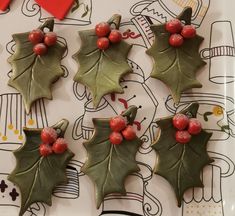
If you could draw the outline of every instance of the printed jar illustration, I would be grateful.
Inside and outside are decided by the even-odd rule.
[[[206,48],[201,51],[202,58],[205,60],[209,60],[209,78],[211,82],[218,84],[226,84],[231,83],[235,81],[235,75],[234,71],[235,65],[234,61],[235,57],[235,46],[233,29],[231,21],[217,21],[212,23],[211,27],[210,36],[210,41],[209,48]]]

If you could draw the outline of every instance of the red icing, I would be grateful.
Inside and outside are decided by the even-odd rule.
[[[0,0],[0,10],[5,11],[8,7],[11,1],[12,0]]]
[[[58,19],[63,20],[66,15],[72,6],[74,2],[74,0],[35,0],[41,7],[50,13]]]

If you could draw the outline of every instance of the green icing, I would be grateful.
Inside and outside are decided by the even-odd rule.
[[[82,42],[80,50],[72,57],[79,63],[79,70],[75,76],[74,81],[78,82],[88,87],[92,93],[94,106],[97,107],[102,97],[107,94],[115,92],[118,93],[123,93],[123,90],[119,83],[122,76],[132,71],[131,70],[126,59],[129,52],[132,46],[122,40],[120,43],[114,44],[110,44],[110,46],[107,50],[103,51],[97,48],[96,42],[98,38],[95,33],[95,30],[87,30],[83,31],[80,31],[79,34]],[[121,19],[120,15],[114,15],[108,22],[111,24],[115,25],[117,29],[119,28],[120,20]]]
[[[151,73],[151,77],[161,80],[163,82],[170,88],[172,96],[176,104],[180,101],[181,93],[188,89],[195,88],[199,88],[203,86],[196,79],[196,73],[200,68],[206,64],[201,58],[199,53],[199,49],[200,45],[204,39],[198,35],[191,39],[186,39],[181,47],[177,48],[170,46],[169,41],[170,33],[165,30],[165,23],[160,25],[152,25],[151,28],[155,36],[155,40],[151,48],[146,51],[147,54],[151,56],[154,60],[154,64],[153,69]],[[192,9],[188,7],[184,9],[181,15],[178,16],[178,19],[183,20],[187,24],[191,24]]]
[[[57,42],[55,45],[48,48],[48,52],[42,56],[37,56],[33,51],[33,44],[28,40],[29,32],[25,32],[27,33],[14,34],[13,39],[16,43],[15,53],[7,60],[12,66],[12,71],[13,73],[8,83],[11,86],[18,90],[22,96],[25,106],[26,112],[29,113],[32,105],[37,99],[43,98],[52,99],[51,89],[51,85],[61,77],[64,73],[60,63],[61,60],[66,48],[63,44]],[[53,32],[54,20],[50,19],[43,24],[39,27],[42,31],[46,28]]]
[[[185,191],[190,188],[195,187],[203,187],[203,184],[200,178],[200,173],[205,165],[210,164],[213,160],[208,156],[207,149],[207,144],[212,134],[202,130],[200,134],[192,136],[192,138],[190,142],[186,144],[181,144],[176,142],[175,138],[175,134],[176,130],[172,124],[172,120],[173,116],[165,118],[156,121],[160,128],[158,139],[152,144],[153,149],[157,152],[158,160],[156,164],[154,169],[154,173],[159,175],[166,179],[171,185],[174,190],[178,203],[179,208],[181,206],[181,202]],[[180,112],[189,116],[193,118],[196,118],[197,111],[199,106],[198,103],[193,103],[187,108]]]
[[[116,145],[111,144],[109,140],[109,136],[112,132],[110,128],[109,123],[110,119],[103,118],[105,119],[93,119],[94,127],[94,133],[91,139],[84,143],[88,156],[87,160],[82,168],[83,172],[88,175],[95,185],[96,189],[96,198],[97,208],[99,208],[103,200],[106,195],[112,193],[116,193],[125,194],[124,182],[127,176],[132,173],[139,171],[135,158],[138,149],[142,142],[138,137],[131,141],[123,140],[122,144]],[[130,124],[133,122],[137,111],[137,107],[131,106],[121,115],[126,116]]]
[[[36,202],[42,202],[47,204],[51,206],[52,202],[51,197],[53,189],[59,184],[67,182],[66,171],[66,167],[68,163],[74,155],[69,149],[62,154],[52,154],[46,157],[41,156],[39,150],[39,146],[41,142],[40,134],[42,129],[34,129],[24,128],[24,132],[26,136],[26,141],[23,146],[14,152],[16,159],[17,164],[14,170],[8,177],[8,179],[18,186],[21,192],[21,206],[19,216],[22,216],[26,211],[30,205]],[[57,131],[59,137],[63,137],[68,125],[68,121],[64,119],[52,127]]]

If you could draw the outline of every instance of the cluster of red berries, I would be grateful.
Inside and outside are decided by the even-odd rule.
[[[41,56],[46,54],[48,50],[48,47],[55,45],[57,41],[57,37],[56,33],[52,32],[49,32],[45,33],[40,29],[36,29],[32,31],[29,34],[28,38],[30,42],[34,44],[33,50],[35,54]]]
[[[61,154],[63,153],[67,150],[68,146],[68,145],[65,139],[63,138],[58,138],[57,132],[53,128],[47,127],[48,128],[44,128],[41,132],[41,136],[42,144],[40,144],[39,150],[41,155],[43,156],[47,156],[53,153],[53,152],[56,154]]]
[[[122,35],[120,31],[116,29],[111,29],[111,26],[106,22],[101,22],[95,26],[95,32],[98,37],[97,42],[97,47],[102,50],[105,50],[109,48],[110,44],[110,42],[113,43],[119,43],[122,39]]]
[[[174,19],[167,22],[165,27],[168,32],[172,34],[171,35],[169,39],[169,44],[174,47],[179,47],[183,45],[184,39],[190,39],[195,37],[196,35],[196,30],[194,26],[190,25],[183,25],[181,21],[178,19]]]
[[[185,144],[187,143],[191,140],[192,136],[190,135],[196,135],[200,133],[202,129],[202,128],[201,124],[199,120],[195,118],[188,118],[186,115],[182,114],[176,114],[173,118],[173,124],[176,129],[179,129],[176,131],[175,138],[178,143]]]
[[[130,141],[136,138],[136,133],[134,129],[131,125],[127,125],[127,123],[126,119],[122,116],[118,116],[111,118],[110,123],[110,127],[113,132],[110,134],[109,139],[112,144],[118,145],[122,143],[123,139],[123,138],[129,141]]]

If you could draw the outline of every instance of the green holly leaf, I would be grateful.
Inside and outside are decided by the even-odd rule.
[[[97,208],[99,208],[103,200],[106,195],[112,193],[116,193],[125,194],[124,182],[127,176],[132,173],[139,171],[135,158],[138,149],[142,142],[137,136],[133,141],[128,141],[124,139],[122,143],[118,145],[114,145],[109,141],[109,137],[112,131],[111,130],[109,124],[110,119],[93,119],[94,127],[94,133],[91,139],[83,144],[86,148],[88,155],[87,160],[82,168],[82,171],[89,176],[94,183],[96,188],[96,198]],[[128,117],[127,118],[129,123],[132,124],[136,115],[137,107],[132,106],[121,115]]]
[[[123,93],[123,90],[119,83],[122,76],[132,71],[127,62],[127,56],[132,46],[123,41],[119,43],[115,44],[110,44],[110,46],[107,50],[103,51],[97,48],[96,42],[98,38],[95,33],[95,30],[86,30],[84,31],[80,31],[79,34],[82,42],[80,50],[72,57],[80,64],[79,70],[75,76],[74,81],[78,82],[88,87],[92,93],[94,106],[97,107],[102,97],[107,94],[115,92],[118,93]],[[118,30],[120,22],[121,17],[118,15],[114,15],[109,22],[113,27],[113,23]]]
[[[199,52],[199,47],[203,40],[201,36],[197,35],[191,39],[186,39],[181,47],[177,48],[170,46],[169,41],[170,33],[166,31],[164,23],[160,25],[155,25],[151,26],[151,30],[152,30],[155,36],[155,40],[151,48],[145,52],[152,57],[154,61],[154,65],[153,69],[151,73],[151,77],[161,80],[163,82],[170,88],[172,96],[176,104],[180,101],[181,93],[188,89],[195,88],[199,88],[203,86],[198,82],[195,77],[197,72],[200,68],[206,64],[201,58]],[[192,12],[192,8],[186,7],[178,19],[185,21],[185,24],[190,25],[191,23]]]
[[[200,134],[192,136],[192,138],[189,143],[185,144],[181,144],[176,142],[175,136],[176,130],[172,124],[172,120],[173,116],[165,118],[156,121],[160,128],[158,139],[153,143],[152,147],[157,153],[158,157],[158,161],[155,166],[154,173],[159,175],[166,179],[170,183],[174,190],[178,203],[179,208],[185,191],[190,188],[195,187],[203,187],[203,184],[200,178],[200,173],[205,165],[206,165],[214,161],[208,156],[207,149],[207,143],[212,135],[212,133],[209,133],[204,130],[201,131]],[[199,106],[198,103],[193,103],[186,109],[180,112],[192,118],[196,118],[197,111]]]
[[[53,190],[58,184],[67,183],[66,171],[66,167],[68,163],[74,155],[69,149],[62,154],[52,154],[46,157],[41,156],[39,151],[39,147],[41,143],[40,133],[42,129],[36,129],[24,128],[24,132],[26,136],[26,140],[23,146],[14,152],[16,159],[16,166],[14,170],[8,177],[8,179],[18,186],[21,192],[21,206],[19,216],[22,216],[26,211],[30,205],[36,202],[42,202],[48,204],[50,207],[52,203],[51,197]],[[52,127],[57,131],[59,137],[63,137],[65,131],[68,125],[68,120],[62,120]]]
[[[26,112],[29,113],[31,106],[33,102],[41,98],[52,99],[51,88],[52,83],[56,81],[65,74],[61,66],[60,62],[65,51],[66,47],[58,42],[55,45],[48,48],[48,51],[45,55],[41,56],[36,55],[33,51],[33,44],[28,40],[29,32],[25,32],[27,33],[14,34],[13,39],[16,44],[15,53],[7,60],[12,66],[12,75],[8,83],[12,87],[19,91],[23,98],[25,106]],[[44,24],[39,27],[39,29],[43,30],[47,28],[51,31],[53,31],[54,24],[54,20],[47,20]]]

